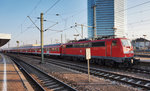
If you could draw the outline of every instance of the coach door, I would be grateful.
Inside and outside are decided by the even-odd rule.
[[[65,55],[66,53],[66,45],[63,45],[62,48],[62,53],[61,54]]]
[[[109,57],[112,55],[112,46],[111,45],[112,41],[110,40],[109,39],[106,43],[106,56]]]

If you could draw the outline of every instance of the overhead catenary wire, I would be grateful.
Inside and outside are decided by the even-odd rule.
[[[143,3],[130,7],[125,9],[119,12],[124,12],[125,10],[129,10],[135,8],[139,6],[144,5],[150,2],[150,1]],[[59,2],[61,0],[57,0],[55,3],[56,3],[55,5],[54,3],[54,6],[52,8],[52,6],[48,9],[47,10],[45,13],[46,15],[47,13],[48,12],[53,8],[57,3],[56,2]],[[40,1],[41,1],[42,0],[40,0]],[[72,17],[72,16],[71,15],[71,17]]]
[[[30,26],[25,29],[25,30],[18,34],[13,37],[13,39],[14,39],[18,37],[22,34],[29,30],[33,24],[30,24],[32,25],[28,25]],[[38,21],[36,20],[34,23],[36,23]]]
[[[140,4],[133,6],[130,7],[119,11],[115,13],[123,12],[127,10],[135,8],[146,4],[150,3],[150,1],[146,1],[148,2],[144,2]]]
[[[133,6],[120,11],[119,11],[115,13],[123,12],[127,10],[132,9],[145,4],[150,3],[150,1],[146,2]],[[62,0],[58,0],[48,9],[47,9],[45,13],[43,14],[45,14],[52,9],[55,5],[61,1]],[[70,17],[74,17],[72,16],[74,15],[70,16]],[[67,18],[68,18],[68,17],[67,16]],[[66,18],[65,17],[65,19],[66,19]]]
[[[24,33],[23,30],[23,28],[22,28],[27,19],[27,17],[25,17],[25,18],[21,24],[20,23],[19,28],[21,25],[21,32],[12,38],[18,37],[17,36]],[[28,15],[29,17],[33,12],[37,7],[38,7],[42,0],[39,0],[31,11]],[[24,31],[28,30],[28,28],[24,30]],[[32,24],[33,25],[28,25],[30,26],[34,25]],[[34,21],[34,23],[35,23],[35,22]]]
[[[53,27],[54,26],[58,24],[58,22],[52,25],[43,31],[46,31]]]
[[[41,30],[32,20],[29,16],[27,16],[30,20],[35,26],[37,29],[41,31]]]
[[[42,0],[39,0],[31,11],[28,15],[29,17],[33,12],[37,7],[38,7]],[[22,25],[23,25],[27,19],[27,18],[26,16],[24,20],[21,24]]]
[[[53,5],[44,12],[44,14],[48,13],[48,11],[50,11],[55,5],[61,1],[62,0],[57,0]]]

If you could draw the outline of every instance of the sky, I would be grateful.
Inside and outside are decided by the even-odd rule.
[[[9,43],[10,47],[14,47],[17,45],[16,41],[20,41],[20,46],[23,45],[31,44],[40,43],[40,32],[32,23],[27,17],[27,16],[31,16],[30,17],[35,24],[40,28],[40,21],[38,18],[43,11],[44,15],[44,26],[44,30],[48,28],[50,29],[46,31],[44,33],[44,44],[49,44],[53,43],[60,42],[61,37],[61,33],[63,37],[63,42],[65,42],[65,40],[71,40],[75,38],[80,39],[81,37],[82,36],[75,37],[74,34],[81,34],[81,27],[79,26],[70,28],[75,25],[75,23],[87,25],[87,0],[61,0],[53,7],[52,7],[57,1],[57,0],[0,0],[0,21],[1,19],[0,25],[1,25],[0,29],[0,33],[7,33],[12,35],[12,39]],[[149,18],[150,12],[150,4],[149,0],[135,0],[126,0],[126,6],[124,11],[122,12],[126,12],[126,20],[127,22],[126,27],[127,25],[126,31],[126,35],[129,39],[133,39],[141,37],[143,37],[143,35],[147,35],[146,38],[149,39],[150,37],[150,16]],[[87,37],[87,27],[84,27],[84,37]],[[8,43],[4,47],[8,48]],[[147,2],[149,3],[144,3]]]

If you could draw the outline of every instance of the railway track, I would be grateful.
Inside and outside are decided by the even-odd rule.
[[[135,72],[147,74],[150,74],[150,70],[143,69],[137,68],[128,68],[127,71],[131,72]]]
[[[124,75],[117,73],[112,72],[100,69],[94,68],[90,68],[90,71],[92,75],[99,77],[103,77],[107,79],[113,80],[124,83],[134,86],[139,87],[141,88],[150,90],[150,80],[146,80],[141,78],[132,77],[130,76]],[[69,63],[61,62],[60,60],[57,64],[55,60],[51,60],[47,62],[49,63],[61,66],[67,68],[79,71],[85,73],[87,73],[87,67],[79,65],[77,65]]]
[[[107,71],[102,69],[94,68],[91,67],[90,70],[91,74],[98,77],[101,77],[115,81],[116,81],[128,84],[128,85],[132,85],[133,86],[142,88],[148,90],[146,89],[150,90],[150,80],[142,79],[143,78],[138,78],[130,76],[124,75],[118,73],[110,72],[112,71]],[[51,59],[47,59],[47,62],[52,64],[67,68],[79,71],[85,73],[87,73],[87,68],[86,66],[82,66],[78,64],[74,64],[60,61],[57,60],[57,63],[56,60]],[[141,73],[150,74],[149,71],[145,71],[144,69],[130,68],[132,69],[127,69],[132,72],[137,72]],[[38,59],[39,61],[40,58],[33,56],[31,56],[31,58],[36,59]]]
[[[38,87],[38,91],[45,91],[49,90],[56,91],[78,91],[68,85],[57,79],[51,76],[44,72],[32,65],[20,60],[13,57],[11,57],[14,62],[23,70],[27,73],[37,86]],[[35,79],[33,76],[32,78],[33,74],[35,76],[36,76],[39,81],[40,79],[40,83],[36,80]],[[31,75],[32,73],[32,75],[31,77],[30,73]]]
[[[142,69],[141,68],[131,67],[131,68],[126,68],[126,69],[119,69],[119,70],[122,70],[122,71],[134,72],[137,73],[138,72],[138,73],[150,74],[150,70]],[[40,59],[39,57],[36,56],[29,56],[36,59]],[[44,58],[48,60],[51,60],[52,59]],[[113,68],[113,69],[117,69],[118,70],[118,68]],[[60,62],[62,62],[60,61]],[[106,66],[105,66],[106,67]],[[111,68],[112,69],[112,68]]]

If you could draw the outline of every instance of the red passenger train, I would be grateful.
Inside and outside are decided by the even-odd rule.
[[[124,38],[111,38],[109,39],[90,40],[85,40],[76,42],[61,44],[45,45],[44,48],[44,54],[47,55],[53,55],[65,58],[67,58],[75,60],[85,60],[85,52],[86,48],[90,48],[91,50],[91,62],[94,62],[99,64],[108,65],[120,65],[129,66],[138,62],[138,60],[134,59],[134,56],[133,47],[128,39]],[[40,46],[33,47],[33,46],[31,47],[14,48],[8,51],[11,52],[17,52],[27,54],[40,54],[41,52]]]

